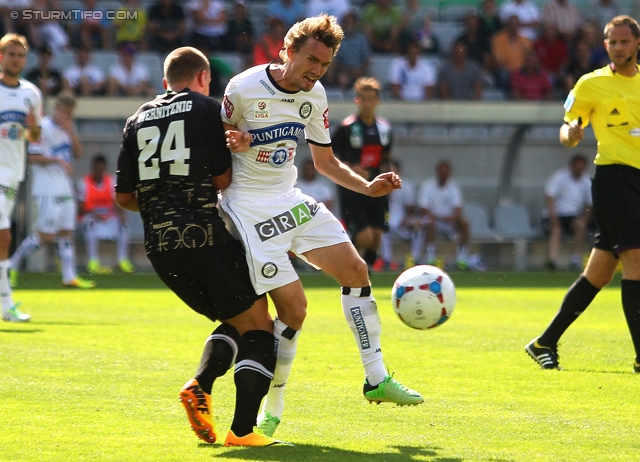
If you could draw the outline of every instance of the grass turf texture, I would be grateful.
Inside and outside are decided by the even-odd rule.
[[[303,275],[310,307],[287,392],[285,416],[275,436],[295,443],[295,447],[237,448],[201,444],[189,428],[177,392],[197,368],[203,343],[214,325],[187,308],[152,275],[98,276],[99,289],[88,291],[59,289],[59,275],[23,275],[13,296],[34,319],[28,324],[0,323],[0,461],[197,461],[218,459],[228,461],[365,461],[378,462],[421,461],[607,461],[638,460],[637,436],[640,418],[636,399],[640,378],[632,373],[633,351],[620,305],[619,276],[566,333],[560,348],[562,371],[543,371],[524,353],[523,346],[547,325],[576,274],[513,273],[451,274],[457,288],[458,302],[451,321],[432,331],[414,331],[402,325],[392,312],[389,293],[395,275],[373,275],[373,281],[383,323],[383,348],[388,366],[400,381],[424,394],[426,402],[419,406],[368,405],[362,396],[362,370],[352,335],[343,318],[336,286],[323,275]],[[231,372],[214,384],[213,399],[220,441],[224,441],[232,417],[234,396]]]

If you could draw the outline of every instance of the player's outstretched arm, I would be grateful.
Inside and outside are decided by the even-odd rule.
[[[131,211],[136,212],[140,212],[137,196],[135,192],[129,193],[122,193],[116,192],[116,203],[122,208]]]

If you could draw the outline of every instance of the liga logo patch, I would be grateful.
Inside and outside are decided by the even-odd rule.
[[[290,210],[259,223],[255,224],[254,227],[261,241],[263,242],[292,230],[301,225],[311,220],[318,210],[318,204],[314,202],[303,202]]]
[[[259,100],[254,102],[254,117],[257,119],[269,119],[270,115],[269,116],[270,108],[270,102],[263,100]]]

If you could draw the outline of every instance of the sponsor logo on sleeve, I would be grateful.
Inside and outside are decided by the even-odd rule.
[[[328,108],[324,111],[323,116],[323,121],[325,129],[329,129],[329,110]]]
[[[226,94],[223,99],[223,105],[225,112],[226,117],[230,119],[232,117],[234,110],[234,106],[228,98]]]

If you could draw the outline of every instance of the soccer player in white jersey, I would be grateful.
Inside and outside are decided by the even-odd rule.
[[[371,181],[365,180],[334,156],[329,132],[328,105],[324,89],[319,82],[339,48],[343,33],[334,16],[324,14],[299,21],[288,31],[281,55],[284,65],[272,64],[253,67],[232,78],[226,89],[222,109],[222,117],[227,129],[227,141],[232,153],[232,183],[223,192],[222,207],[235,227],[245,246],[250,273],[257,293],[269,292],[277,310],[274,332],[277,346],[277,363],[270,389],[258,420],[258,428],[271,436],[282,418],[284,389],[296,350],[296,344],[306,313],[307,302],[303,288],[287,254],[289,250],[312,265],[321,268],[336,278],[342,288],[342,309],[357,343],[365,371],[364,396],[370,402],[393,402],[400,405],[419,404],[424,400],[420,394],[405,387],[389,375],[384,364],[380,342],[381,325],[365,262],[358,254],[338,220],[324,206],[294,187],[298,173],[293,162],[299,137],[306,137],[317,170],[337,184],[369,196],[381,196],[401,187],[401,179],[393,172],[382,173]]]
[[[76,266],[75,245],[73,237],[77,220],[77,205],[72,178],[73,168],[73,159],[82,157],[82,148],[73,125],[73,113],[75,106],[75,100],[70,94],[61,94],[57,99],[51,115],[43,118],[41,136],[37,141],[29,145],[29,161],[33,165],[32,198],[37,209],[37,217],[34,233],[25,239],[11,257],[12,282],[15,284],[17,268],[21,260],[40,248],[42,243],[55,242],[62,271],[62,284],[66,287],[73,287],[87,289],[95,287],[95,283],[81,278],[77,275]]]
[[[26,57],[29,47],[26,39],[22,36],[11,33],[3,36],[0,40],[0,212],[0,297],[2,308],[2,320],[12,322],[24,322],[30,320],[30,316],[20,311],[17,304],[14,304],[8,275],[10,263],[8,258],[11,239],[11,217],[15,204],[19,183],[24,180],[25,160],[25,140],[34,141],[39,138],[42,115],[42,94],[36,86],[20,78],[26,63]]]

